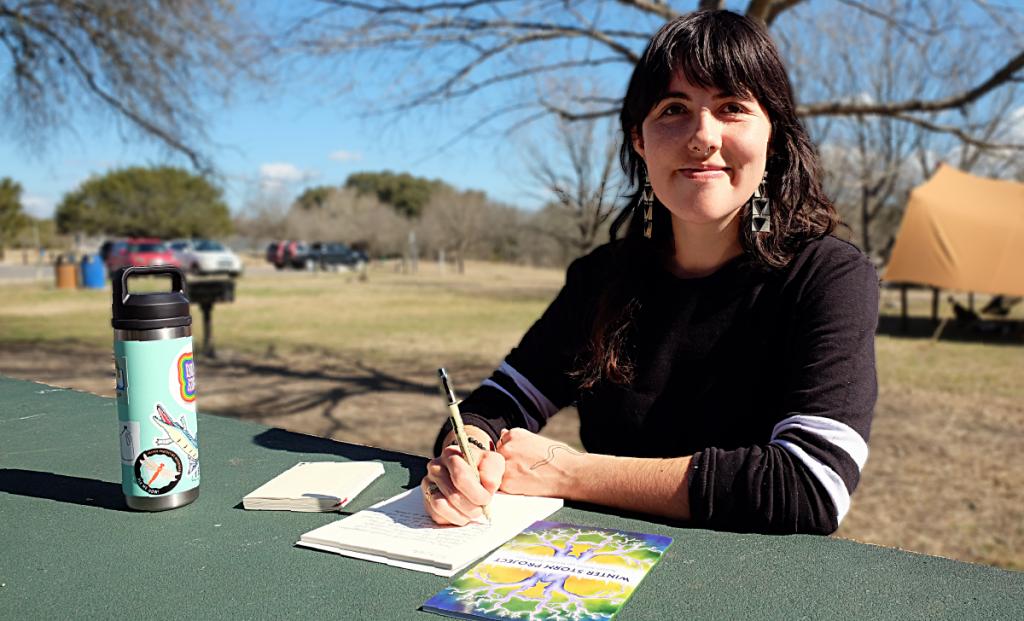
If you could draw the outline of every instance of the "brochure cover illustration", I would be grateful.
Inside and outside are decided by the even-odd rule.
[[[423,605],[424,610],[458,618],[530,621],[589,621],[610,620],[626,602],[644,577],[660,559],[673,540],[669,537],[580,526],[539,520],[470,569]]]

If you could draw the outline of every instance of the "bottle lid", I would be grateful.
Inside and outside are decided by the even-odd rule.
[[[123,330],[142,330],[188,326],[192,323],[184,273],[178,268],[170,266],[157,266],[145,267],[129,266],[117,270],[112,279],[113,298],[112,311],[112,328]],[[168,275],[171,280],[171,290],[159,292],[129,293],[128,281],[131,276]]]

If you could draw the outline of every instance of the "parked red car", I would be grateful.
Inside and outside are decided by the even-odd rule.
[[[304,265],[303,261],[308,252],[308,248],[304,242],[298,241],[281,240],[283,241],[273,242],[268,246],[266,253],[266,260],[274,265],[279,270],[288,267],[302,268]]]
[[[107,271],[112,274],[124,266],[153,266],[168,265],[180,267],[180,263],[169,247],[162,240],[155,238],[132,238],[113,242],[107,253],[106,260]]]

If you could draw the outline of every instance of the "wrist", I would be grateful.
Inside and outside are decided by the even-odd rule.
[[[494,444],[487,437],[487,445],[479,439],[467,433],[466,438],[468,443],[483,451],[494,451]],[[457,438],[453,438],[449,443],[448,446],[459,446],[459,442]]]
[[[586,452],[573,455],[574,459],[569,463],[569,473],[566,479],[567,489],[563,498],[586,502],[597,502],[600,495],[599,488],[607,486],[608,482],[603,473],[607,472],[607,468],[611,467],[613,472],[616,466],[612,463],[617,457]]]
[[[573,450],[572,452],[563,451],[561,456],[565,459],[559,459],[561,474],[558,478],[558,484],[555,496],[569,500],[581,500],[589,481],[588,473],[591,469],[589,465],[597,455]]]

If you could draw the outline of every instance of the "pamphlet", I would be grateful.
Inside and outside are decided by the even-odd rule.
[[[671,537],[603,529],[540,520],[493,552],[424,604],[422,609],[444,615],[468,619],[571,621],[606,621],[612,619],[634,592],[640,582],[661,558],[672,541]]]

